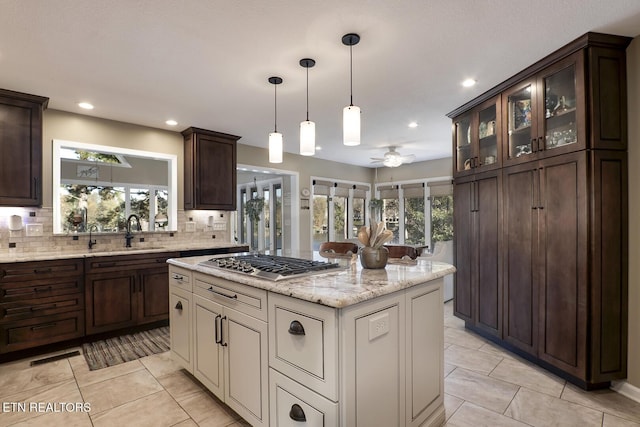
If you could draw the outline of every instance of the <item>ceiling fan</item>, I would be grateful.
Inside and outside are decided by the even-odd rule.
[[[382,158],[371,158],[372,163],[380,163],[387,167],[397,167],[401,165],[413,162],[415,155],[412,154],[408,155],[402,155],[398,152],[396,150],[397,147],[393,146],[390,146],[388,151],[384,154]]]

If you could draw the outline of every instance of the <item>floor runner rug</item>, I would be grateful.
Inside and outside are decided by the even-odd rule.
[[[82,345],[83,353],[90,370],[96,370],[134,360],[146,356],[163,352],[168,351],[170,347],[170,342],[169,327],[168,326],[136,333],[88,343]]]

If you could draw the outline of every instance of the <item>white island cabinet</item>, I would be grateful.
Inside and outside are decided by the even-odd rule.
[[[172,357],[253,426],[324,426],[328,427],[413,426],[437,426],[444,423],[443,307],[442,302],[443,277],[456,271],[450,264],[422,262],[417,265],[391,264],[382,270],[363,270],[352,264],[338,271],[274,282],[198,265],[209,257],[170,259],[170,276],[178,274],[191,285],[191,299],[181,305],[189,304],[190,321],[174,313],[171,318]],[[185,290],[177,281],[171,281],[172,298]],[[185,349],[185,340],[189,340],[190,349]]]

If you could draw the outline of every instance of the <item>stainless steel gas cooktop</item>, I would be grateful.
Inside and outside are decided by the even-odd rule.
[[[202,265],[215,268],[228,270],[256,277],[275,281],[328,272],[340,267],[338,264],[321,261],[314,261],[305,259],[259,254],[245,254],[219,258],[212,258],[199,264]]]

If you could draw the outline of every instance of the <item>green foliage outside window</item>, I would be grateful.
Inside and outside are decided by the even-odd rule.
[[[453,195],[447,195],[445,196],[435,196],[431,197],[431,220],[432,242],[433,244],[437,241],[447,241],[453,239]]]

